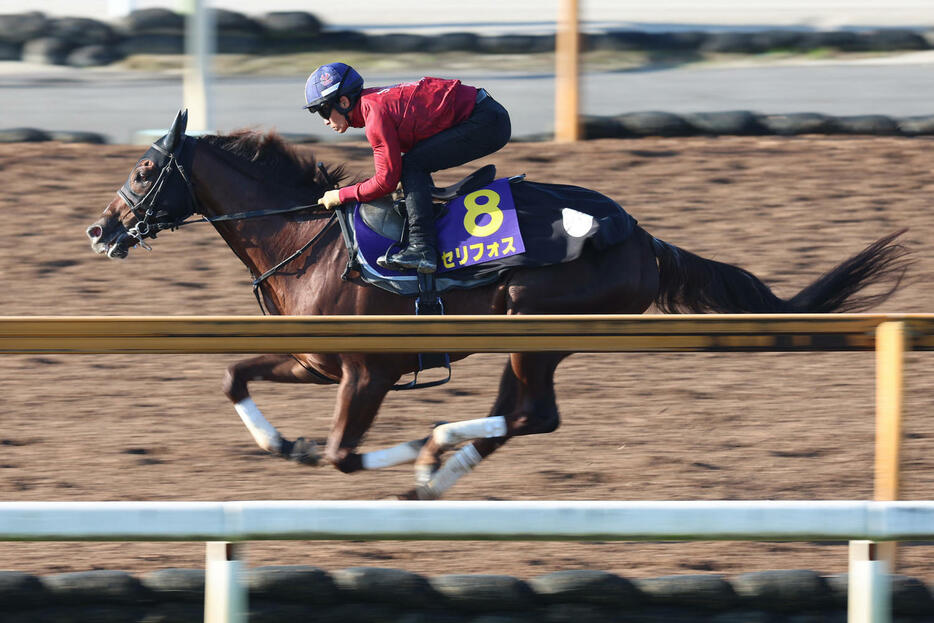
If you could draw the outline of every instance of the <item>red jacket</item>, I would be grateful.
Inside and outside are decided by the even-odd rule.
[[[469,117],[475,105],[477,89],[463,84],[459,81],[427,77],[413,83],[364,89],[355,106],[346,116],[351,127],[365,127],[366,137],[374,152],[375,175],[364,182],[342,188],[339,195],[342,202],[353,200],[364,202],[386,195],[395,189],[400,180],[402,155],[423,140],[460,123]]]

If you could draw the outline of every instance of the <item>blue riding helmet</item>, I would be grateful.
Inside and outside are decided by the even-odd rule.
[[[351,67],[343,63],[338,62],[320,66],[311,74],[306,82],[305,91],[306,105],[303,107],[313,113],[318,113],[325,118],[329,118],[331,107],[345,115],[349,112],[363,87],[363,79],[358,72]],[[347,96],[351,101],[350,107],[342,108],[339,104],[340,96]]]

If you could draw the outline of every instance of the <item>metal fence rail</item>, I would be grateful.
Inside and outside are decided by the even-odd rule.
[[[187,541],[208,540],[205,585],[205,618],[206,622],[244,623],[247,619],[247,587],[244,581],[242,563],[228,541],[249,540],[546,540],[550,541],[633,540],[850,540],[849,605],[850,622],[884,623],[891,620],[891,595],[885,562],[874,559],[865,539],[928,540],[934,538],[934,502],[802,501],[538,502],[327,502],[285,501],[273,502],[0,502],[0,540],[110,541],[155,540]]]
[[[233,502],[0,502],[0,540],[53,541],[237,541],[260,540],[521,540],[574,541],[700,540],[783,541],[835,540],[917,541],[934,540],[934,501],[875,502],[871,501],[477,501],[237,501]]]

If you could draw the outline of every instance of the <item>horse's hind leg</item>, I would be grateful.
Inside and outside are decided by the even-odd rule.
[[[486,418],[445,424],[436,428],[423,447],[416,464],[416,489],[408,496],[423,499],[437,499],[459,479],[471,471],[481,461],[514,436],[552,432],[558,427],[560,420],[555,398],[553,378],[555,369],[567,353],[517,353],[512,355],[501,380],[499,395],[490,416]],[[442,453],[471,438],[477,440],[462,447],[438,468]]]
[[[496,399],[490,410],[489,417],[496,417],[505,413],[513,413],[516,409],[516,404],[519,397],[519,381],[514,371],[511,360],[506,363],[501,379]],[[496,437],[479,439],[475,440],[470,444],[477,453],[481,459],[485,459],[508,441],[508,437]]]
[[[450,482],[447,489],[458,479],[471,471],[481,461],[486,458],[508,441],[508,436],[479,438],[466,445],[454,456],[458,458],[451,457],[445,464],[451,474],[448,478]],[[516,403],[519,396],[519,382],[513,370],[511,361],[507,361],[502,375],[497,396],[487,418],[496,418],[505,413],[512,413],[516,408]],[[410,499],[433,497],[430,487],[441,489],[436,481],[433,486],[431,481],[441,467],[440,453],[436,453],[433,462],[416,466],[416,487],[403,497]],[[423,447],[433,437],[429,436],[422,444]]]
[[[300,438],[293,442],[283,438],[275,428],[266,420],[250,396],[247,385],[250,381],[259,380],[289,383],[324,383],[324,380],[312,374],[296,359],[288,354],[270,354],[255,357],[237,362],[229,367],[226,373],[223,385],[224,392],[233,403],[237,412],[258,445],[268,452],[308,464],[316,464],[320,457],[314,443]]]

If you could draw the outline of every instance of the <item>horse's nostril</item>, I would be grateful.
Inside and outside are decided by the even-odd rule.
[[[88,237],[94,240],[98,239],[102,234],[102,227],[94,225],[87,229],[87,233]]]

